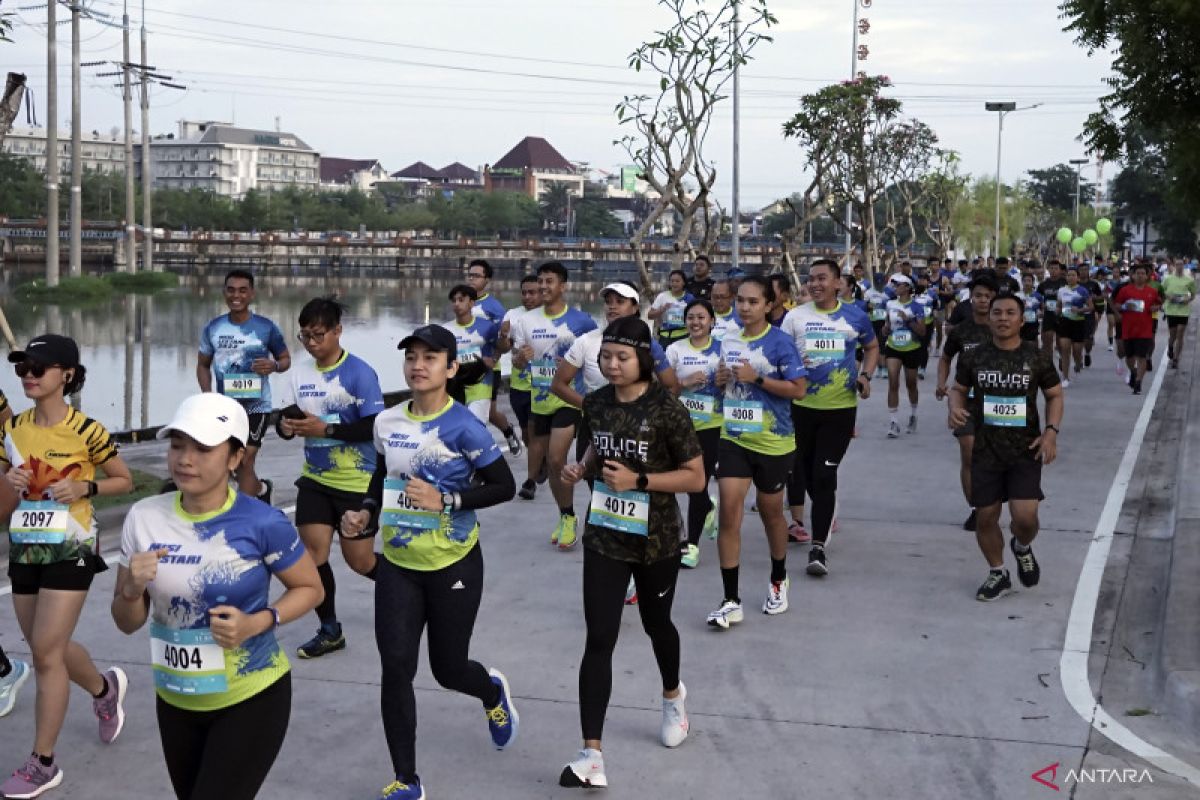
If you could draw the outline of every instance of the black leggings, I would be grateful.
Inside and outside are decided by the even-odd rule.
[[[415,745],[417,719],[413,681],[417,668],[421,635],[428,623],[428,655],[433,676],[442,687],[478,698],[486,709],[498,705],[500,691],[482,665],[468,659],[468,650],[483,589],[483,558],[478,544],[465,557],[450,566],[434,571],[419,571],[400,567],[380,557],[376,579],[375,633],[382,666],[381,711],[388,746],[397,779],[408,782],[416,778]]]
[[[632,574],[638,593],[638,609],[644,630],[649,635],[661,675],[664,692],[672,691],[679,686],[680,643],[678,633],[670,618],[680,562],[678,557],[669,557],[648,566],[616,560],[589,549],[584,549],[583,600],[587,633],[585,650],[579,673],[579,688],[581,727],[584,740],[601,740],[612,683],[612,655],[618,639],[626,589]]]
[[[705,519],[708,513],[714,508],[708,490],[709,482],[715,475],[721,431],[719,427],[695,432],[702,448],[705,474],[705,485],[703,490],[689,494],[687,525],[688,544],[697,545],[701,536]]]
[[[789,490],[789,502],[794,505],[802,505],[805,491],[812,500],[812,525],[811,534],[814,542],[823,543],[827,540],[836,507],[837,471],[851,441],[856,420],[856,408],[829,410],[816,410],[793,405],[793,415],[797,446]],[[792,494],[795,485],[800,487],[798,496]]]
[[[258,794],[283,744],[290,716],[292,692],[291,677],[288,673],[263,691],[235,705],[215,711],[192,711],[179,708],[157,697],[156,710],[162,748],[171,781],[177,798],[181,800],[253,800]]]

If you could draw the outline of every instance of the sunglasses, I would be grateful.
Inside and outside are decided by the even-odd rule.
[[[14,369],[17,376],[21,378],[31,375],[35,378],[39,379],[43,377],[48,369],[55,368],[62,369],[62,367],[55,365],[47,365],[27,360],[15,365]]]

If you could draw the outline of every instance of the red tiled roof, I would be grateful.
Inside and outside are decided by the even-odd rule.
[[[436,169],[423,162],[418,161],[392,174],[391,177],[396,178],[403,178],[427,180],[433,180],[443,178],[442,172]]]
[[[526,137],[497,162],[493,164],[493,168],[508,169],[523,169],[527,167],[539,169],[574,170],[573,165],[568,161],[545,139],[538,137]]]
[[[350,159],[321,157],[320,162],[320,180],[324,183],[339,183],[346,182],[353,173],[371,169],[379,162],[374,159]]]

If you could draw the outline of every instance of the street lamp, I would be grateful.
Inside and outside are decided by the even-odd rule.
[[[1080,207],[1080,193],[1081,171],[1082,167],[1089,164],[1088,159],[1072,159],[1068,162],[1076,167],[1076,178],[1074,204],[1074,221],[1078,228]]]
[[[1022,111],[1029,110],[1042,106],[1041,102],[1029,106],[1018,108],[1015,102],[985,102],[985,109],[990,112],[998,112],[998,134],[997,157],[994,244],[995,255],[999,256],[1000,228],[1001,176],[1002,140],[1004,118],[1007,114]]]

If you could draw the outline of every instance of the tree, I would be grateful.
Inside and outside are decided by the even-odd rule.
[[[1066,28],[1089,53],[1115,51],[1112,76],[1107,81],[1112,91],[1100,99],[1100,109],[1089,117],[1082,135],[1091,151],[1108,161],[1129,160],[1141,134],[1150,133],[1159,143],[1167,175],[1183,211],[1193,220],[1200,216],[1200,64],[1194,56],[1194,43],[1200,36],[1200,6],[1190,0],[1064,0],[1060,5],[1061,17],[1067,21]]]
[[[916,204],[916,209],[922,218],[925,234],[934,245],[938,256],[943,258],[955,247],[956,231],[954,224],[955,211],[964,200],[970,178],[958,172],[959,157],[954,152],[944,152],[933,170],[920,179],[924,185],[920,198]]]
[[[615,238],[620,237],[625,233],[621,221],[614,216],[603,201],[590,198],[578,201],[575,208],[576,226],[576,232],[578,236],[588,238]]]
[[[715,0],[716,8],[707,0],[659,0],[659,6],[670,12],[672,23],[630,54],[628,64],[637,72],[647,71],[657,77],[657,94],[626,95],[615,108],[619,123],[633,130],[614,143],[622,146],[658,198],[630,239],[644,291],[650,291],[651,279],[642,251],[642,240],[665,213],[672,209],[679,217],[674,260],[678,264],[691,251],[689,237],[698,220],[704,226],[705,242],[714,244],[720,229],[712,230],[711,193],[718,172],[705,154],[705,144],[716,106],[726,97],[722,93],[737,67],[746,64],[757,45],[771,39],[761,31],[777,23],[764,0]],[[738,14],[741,25],[735,29],[734,20]]]
[[[1027,171],[1029,192],[1037,201],[1051,208],[1059,209],[1073,214],[1076,198],[1076,186],[1078,174],[1074,166],[1067,164],[1059,164],[1045,169]],[[1096,185],[1080,178],[1079,183],[1079,206],[1090,205],[1094,202]]]
[[[552,231],[566,230],[568,221],[567,217],[571,202],[571,185],[560,180],[548,183],[540,199],[540,205],[543,223]]]
[[[1194,256],[1197,252],[1197,239],[1192,215],[1175,202],[1168,176],[1169,172],[1162,148],[1148,137],[1144,130],[1133,130],[1130,136],[1129,161],[1111,183],[1111,195],[1119,216],[1126,217],[1144,225],[1153,225],[1158,232],[1158,246],[1166,251],[1183,256]]]

